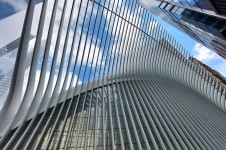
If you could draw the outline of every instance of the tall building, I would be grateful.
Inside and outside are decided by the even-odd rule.
[[[210,49],[214,51],[224,58],[226,58],[226,21],[225,8],[224,10],[225,5],[225,1],[220,2],[216,1],[202,0],[171,0],[140,0],[142,5],[150,11],[183,32],[187,33],[189,35],[194,39]]]
[[[18,47],[20,42],[20,38],[18,38],[0,49],[0,61],[1,65],[0,68],[0,111],[5,101],[8,94],[8,91],[10,87],[12,76],[12,75],[14,68],[15,61],[17,54]],[[31,57],[33,51],[31,50],[30,50],[28,54],[28,58],[30,59],[27,59],[26,69],[30,67]],[[30,40],[31,40],[35,37],[31,35],[30,36]],[[33,48],[29,48],[31,49]]]
[[[9,93],[0,114],[0,149],[139,149],[224,149],[226,145],[226,119],[225,86],[204,67],[200,67],[198,63],[190,59],[190,55],[185,52],[182,46],[160,25],[154,20],[150,12],[142,7],[137,1],[127,0],[110,1],[106,0],[97,1],[91,0],[75,1],[71,0],[65,1],[44,1],[39,7],[31,0],[28,5],[13,75]],[[38,25],[27,84],[23,85],[29,42],[29,36],[33,26]],[[43,59],[39,62],[42,41],[45,40]],[[41,8],[39,18],[34,17],[37,8]],[[23,96],[22,92],[24,86],[26,90]],[[35,76],[40,71],[40,77]],[[35,81],[38,81],[36,86]]]
[[[221,75],[220,73],[206,65],[201,62],[195,58],[191,57],[193,58],[189,58],[193,60],[192,61],[199,64],[199,68],[202,68],[200,69],[204,68],[208,70],[209,72],[210,73],[214,76],[219,80],[220,80],[220,84],[224,84],[225,87],[226,85],[226,78]]]

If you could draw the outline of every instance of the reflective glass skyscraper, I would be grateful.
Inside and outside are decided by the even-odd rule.
[[[211,0],[213,1],[207,0],[151,0],[140,0],[141,4],[150,11],[170,24],[191,36],[194,39],[205,46],[214,51],[224,58],[226,58],[226,17],[225,13],[226,1],[222,0],[223,1]]]
[[[140,149],[224,149],[226,145],[226,121],[225,84],[213,75],[196,61],[192,60],[190,56],[178,42],[160,25],[154,20],[150,12],[142,7],[138,1],[126,0],[109,1],[85,0],[81,1],[67,0],[44,1],[36,5],[34,0],[30,0],[27,7],[23,28],[21,32],[13,74],[8,94],[0,113],[0,149]],[[34,40],[30,40],[30,35],[34,35]],[[26,61],[30,61],[28,69]],[[33,46],[32,52],[28,49]]]

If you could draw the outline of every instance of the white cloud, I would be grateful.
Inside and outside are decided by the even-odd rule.
[[[216,69],[222,76],[226,77],[226,66],[225,68],[226,64],[226,61],[224,60],[223,60],[217,65]]]
[[[204,62],[207,61],[218,59],[220,58],[217,54],[207,48],[202,45],[198,43],[196,44],[195,45],[193,50],[195,51],[194,57],[199,60]]]
[[[91,63],[95,64],[93,66],[97,63],[97,65],[100,65],[101,64],[100,59],[101,58],[103,54],[101,49],[98,47],[97,46],[95,50],[95,46],[92,42],[90,46],[90,40],[89,38],[86,44],[85,49],[83,48],[85,44],[85,40],[82,40],[81,43],[82,47],[81,45],[80,50],[78,56],[78,63],[80,64],[82,60],[82,65],[86,65],[86,62],[88,62],[88,67],[89,66],[93,65]],[[98,57],[98,52],[99,54],[99,60]],[[76,55],[73,56],[76,57]],[[93,63],[92,61],[93,58]],[[88,61],[87,60],[88,58]]]
[[[73,55],[73,60],[76,56],[76,54],[78,50],[79,50],[78,62],[80,65],[82,58],[82,53],[84,46],[85,40],[83,37],[81,40],[80,50],[78,47],[79,38],[80,36],[84,37],[86,36],[86,32],[81,33],[81,26],[79,26],[80,23],[81,25],[83,21],[84,11],[80,12],[80,18],[79,20],[75,43]],[[55,49],[56,40],[57,38],[59,25],[61,17],[64,1],[61,1],[61,3],[59,3],[58,10],[56,16],[56,20],[54,26],[52,38],[51,42],[50,53],[49,57],[53,57]],[[66,11],[64,23],[59,47],[57,62],[57,65],[59,65],[62,56],[65,39],[66,35],[67,27],[70,15],[70,11]],[[48,31],[49,21],[51,17],[52,8],[54,1],[49,1],[47,9],[47,13],[46,20],[44,28],[43,36],[42,40],[46,40]],[[72,43],[74,29],[71,29],[70,32],[69,36],[69,40],[67,48],[66,59],[67,60],[68,58]],[[73,15],[72,24],[76,24],[78,10],[80,3],[79,1],[76,1]],[[94,54],[94,63],[98,62],[97,61],[97,52],[100,51],[100,56],[102,56],[102,51],[97,47],[95,53],[94,50],[94,44],[91,44],[91,50],[90,55]],[[88,53],[89,49],[86,45],[84,56],[84,60],[88,59]],[[72,0],[68,1],[67,9],[70,10],[71,8]],[[89,6],[88,8],[87,15],[91,15],[91,7]],[[86,5],[85,6],[86,2],[82,2],[82,8],[80,9],[85,9]],[[93,12],[93,14],[97,13],[97,10],[95,6]],[[89,58],[88,62],[90,66],[91,64],[91,58]],[[90,42],[90,37],[87,42],[88,46]],[[34,31],[33,29],[33,33],[35,33],[37,29],[36,27]],[[100,62],[97,63],[100,64]]]
[[[218,72],[223,76],[226,77],[226,60],[222,58],[216,53],[210,50],[202,45],[198,43],[196,43],[193,50],[194,50],[195,54],[194,52],[194,57],[210,67]]]
[[[27,6],[27,2],[24,0],[0,0],[1,1],[6,3],[10,5],[14,8],[15,11],[20,11],[26,8]]]

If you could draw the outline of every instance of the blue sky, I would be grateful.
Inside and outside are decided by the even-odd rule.
[[[159,23],[163,25],[163,26],[182,46],[192,55],[203,63],[209,66],[213,69],[219,72],[222,76],[226,77],[226,60],[220,56],[209,49],[205,47],[199,43],[194,40],[186,34],[175,28],[167,23],[163,21],[157,17],[154,18],[159,22]]]
[[[224,66],[226,66],[226,61],[219,56],[195,41],[187,35],[176,29],[170,25],[159,19],[155,17],[155,18],[168,32],[172,34],[175,39],[184,46],[186,50],[196,58],[206,64],[212,68],[216,70],[224,76],[226,77],[226,70]],[[11,0],[13,1],[7,0],[0,0],[0,20],[9,16],[17,12],[26,8],[27,0]],[[103,29],[104,36],[107,36],[107,32]],[[99,47],[103,49],[103,44],[99,46]],[[92,21],[94,20],[94,16],[92,16]],[[99,15],[97,19],[101,19]],[[37,3],[38,3],[42,0],[38,0]],[[88,35],[91,36],[90,33],[89,31]],[[93,43],[95,40],[90,41]],[[108,41],[110,39],[106,37]],[[96,30],[93,32],[97,32]],[[88,26],[88,23],[87,25],[84,26]],[[107,47],[108,45],[104,46]],[[102,19],[107,19],[105,18],[104,18]],[[93,22],[92,22],[90,23],[95,23]],[[101,38],[99,37],[98,37],[96,38]]]

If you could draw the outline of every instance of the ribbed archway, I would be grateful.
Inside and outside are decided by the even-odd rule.
[[[185,149],[225,149],[225,112],[226,107],[225,100],[225,86],[207,70],[191,57],[152,17],[150,13],[144,9],[135,1],[130,0],[120,1],[92,1],[88,0],[80,1],[62,1],[58,5],[58,0],[54,1],[49,24],[45,25],[46,9],[50,2],[44,1],[41,6],[40,15],[35,43],[26,90],[24,96],[22,91],[25,69],[26,55],[28,47],[30,31],[35,5],[31,0],[28,8],[14,73],[10,91],[0,115],[0,145],[4,149],[65,149],[69,148],[80,149]],[[45,26],[49,28],[47,36],[45,48],[40,71],[38,64],[42,36]],[[56,25],[58,27],[56,41],[51,41],[54,36],[53,29]],[[37,89],[34,83],[37,79],[34,74],[41,71]],[[56,23],[56,13],[60,11],[60,22]],[[50,51],[54,45],[53,53],[51,56]],[[69,34],[73,34],[70,41]],[[64,41],[61,46],[61,37]],[[50,60],[51,66],[47,65]],[[63,9],[58,9],[61,5]]]

